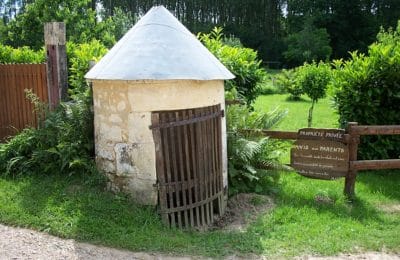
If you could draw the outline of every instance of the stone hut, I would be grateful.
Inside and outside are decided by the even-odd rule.
[[[107,175],[110,189],[130,194],[135,201],[147,205],[159,205],[161,214],[168,223],[177,224],[197,226],[206,224],[208,217],[213,218],[212,212],[223,212],[226,198],[227,186],[226,130],[224,112],[224,80],[235,77],[162,5],[153,8],[136,23],[126,34],[85,76],[92,83],[94,106],[95,142],[96,162],[99,169]],[[185,217],[194,215],[193,219],[184,221]]]

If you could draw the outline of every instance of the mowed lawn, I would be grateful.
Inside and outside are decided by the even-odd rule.
[[[288,251],[292,254],[297,250],[304,253],[325,254],[334,254],[345,251],[391,250],[395,252],[400,252],[400,212],[400,169],[390,171],[368,171],[360,172],[357,179],[356,188],[357,199],[353,203],[349,203],[343,195],[344,179],[333,181],[328,181],[308,179],[295,173],[282,173],[280,179],[279,190],[276,195],[277,206],[273,212],[262,217],[255,227],[260,230],[264,230],[265,237],[261,239],[264,243],[264,250],[275,252]],[[255,104],[255,110],[268,111],[276,109],[288,109],[288,116],[273,130],[285,130],[296,131],[301,128],[307,127],[308,110],[312,102],[306,97],[302,97],[302,101],[288,101],[288,95],[274,94],[259,97]],[[338,116],[334,109],[332,99],[328,97],[318,101],[314,109],[313,127],[322,128],[338,128]],[[283,162],[289,163],[289,147],[282,157]]]
[[[288,109],[288,116],[275,128],[282,130],[296,130],[307,127],[308,111],[311,105],[311,100],[304,95],[300,101],[288,101],[288,95],[275,94],[271,95],[260,96],[255,103],[255,109],[258,110],[267,112],[277,108],[278,109]],[[313,120],[312,127],[327,128],[338,128],[338,116],[333,107],[333,102],[331,97],[326,97],[326,98],[319,100],[314,107]]]
[[[92,178],[60,176],[56,174],[49,176],[37,175],[18,178],[0,178],[0,222],[10,225],[22,226],[44,231],[58,236],[135,251],[157,252],[175,255],[199,255],[213,257],[232,255],[252,256],[259,255],[287,257],[309,255],[333,255],[345,252],[376,251],[382,250],[400,253],[400,171],[384,171],[380,172],[361,172],[357,180],[356,189],[357,199],[350,204],[342,194],[344,180],[326,181],[308,179],[291,172],[283,173],[269,195],[274,199],[275,205],[274,209],[262,215],[244,232],[229,232],[217,230],[206,232],[174,230],[164,227],[154,208],[135,205],[122,195],[109,193]],[[282,108],[289,108],[289,115],[278,128],[294,130],[306,126],[309,102],[285,102],[286,95],[261,96],[257,101],[256,109],[271,110],[277,103]],[[336,116],[330,107],[328,98],[319,102],[315,109],[315,127],[335,127]]]

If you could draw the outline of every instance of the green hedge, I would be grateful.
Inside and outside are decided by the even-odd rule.
[[[28,47],[24,47],[18,48],[16,49],[9,46],[4,45],[0,44],[0,62],[1,64],[12,63],[42,63],[46,60],[44,48],[38,51],[34,51]]]
[[[382,31],[378,34],[377,42],[370,46],[366,55],[355,52],[351,53],[351,59],[347,61],[335,61],[336,70],[334,84],[336,89],[335,100],[340,118],[340,122],[343,127],[350,121],[355,121],[360,124],[373,125],[381,125],[400,124],[400,22],[396,30]],[[361,138],[360,153],[361,157],[365,159],[380,158],[398,158],[400,154],[400,136],[371,136]]]
[[[258,60],[257,56],[257,52],[252,49],[242,47],[234,40],[233,45],[229,45],[224,42],[224,36],[221,28],[215,28],[208,34],[200,34],[199,38],[208,49],[212,53],[235,75],[235,78],[226,82],[226,90],[230,90],[234,88],[237,90],[241,97],[245,99],[247,104],[250,105],[257,97],[260,93],[261,89],[259,85],[263,82],[267,75],[265,71],[261,66],[261,60]],[[227,42],[232,42],[232,39],[227,39]]]

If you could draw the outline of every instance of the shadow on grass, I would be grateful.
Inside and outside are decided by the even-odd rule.
[[[356,185],[356,193],[357,191],[357,183],[361,183],[367,187],[371,192],[375,193],[379,193],[389,198],[400,200],[400,191],[399,187],[400,181],[400,170],[395,170],[363,171],[358,173]]]
[[[288,96],[285,100],[285,102],[296,103],[311,103],[311,101],[310,100],[303,97],[296,97]]]
[[[366,199],[357,197],[350,203],[342,193],[344,184],[342,184],[343,180],[336,181],[314,180],[300,176],[296,176],[290,180],[289,186],[284,185],[280,185],[276,198],[277,207],[281,206],[297,208],[297,209],[306,208],[314,210],[318,213],[329,213],[339,218],[352,219],[361,222],[367,222],[370,220],[381,221],[381,215],[374,205]],[[303,184],[302,188],[297,189],[294,185],[296,181],[304,183]],[[305,190],[304,187],[308,187]]]
[[[19,186],[15,193],[9,195],[15,198],[13,209],[2,213],[0,217],[8,224],[31,227],[58,236],[101,245],[137,251],[168,253],[179,255],[192,255],[215,256],[258,254],[262,254],[262,247],[258,236],[250,233],[230,233],[218,231],[202,232],[171,229],[163,226],[154,207],[139,206],[131,202],[129,198],[120,194],[113,194],[104,190],[103,186],[89,179],[84,180],[80,177],[69,177],[56,175],[48,176],[41,176],[37,175],[8,181],[13,185]]]

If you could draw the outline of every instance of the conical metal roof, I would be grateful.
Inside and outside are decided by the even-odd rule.
[[[219,60],[204,47],[195,36],[172,15],[167,9],[162,6],[158,6],[152,8],[147,14],[140,19],[115,45],[85,76],[88,79],[121,80],[160,80],[183,79],[203,80],[228,79],[234,78],[234,75],[221,64]]]

